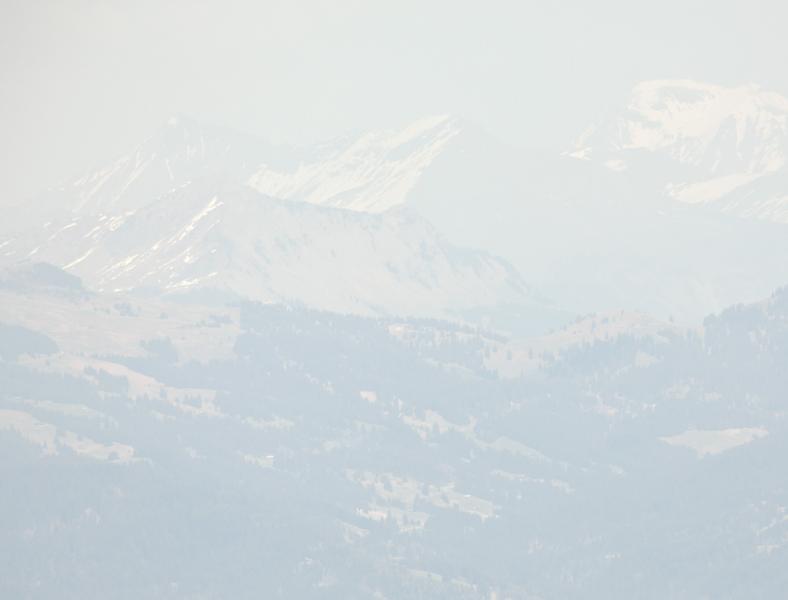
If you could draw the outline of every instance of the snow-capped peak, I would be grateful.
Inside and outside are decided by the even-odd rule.
[[[161,127],[127,154],[104,167],[90,172],[74,181],[69,187],[73,200],[67,208],[82,214],[112,214],[138,210],[170,191],[187,185],[196,180],[210,178],[229,181],[243,180],[272,152],[269,144],[257,138],[200,122],[184,115],[173,115],[167,119]]]
[[[665,154],[679,163],[707,169],[713,173],[732,167],[749,172],[773,171],[785,164],[787,152],[786,139],[788,135],[788,99],[752,84],[735,87],[728,87],[685,80],[659,80],[642,82],[634,87],[625,112],[612,121],[589,129],[576,143],[575,153],[584,157],[630,150],[643,150]]]
[[[599,163],[617,171],[638,167],[641,175],[662,180],[667,195],[682,202],[707,203],[728,198],[722,209],[738,214],[781,221],[788,221],[788,207],[781,184],[774,182],[788,166],[788,99],[753,84],[729,87],[686,80],[659,80],[643,82],[635,86],[625,108],[614,118],[589,128],[578,140],[569,155]],[[754,205],[748,190],[754,185],[760,186],[758,205]]]
[[[317,156],[289,169],[278,168],[265,164],[249,179],[249,184],[258,191],[273,197],[366,212],[382,212],[403,204],[422,173],[437,157],[449,141],[460,132],[459,121],[448,116],[438,116],[419,120],[401,129],[366,133],[358,137],[329,145]]]

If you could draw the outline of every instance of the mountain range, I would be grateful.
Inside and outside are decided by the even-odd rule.
[[[527,331],[543,331],[582,311],[627,309],[691,323],[732,303],[757,300],[786,281],[788,252],[782,209],[787,143],[785,99],[751,85],[733,89],[687,81],[654,81],[637,85],[623,110],[591,127],[561,156],[518,150],[462,119],[442,116],[424,119],[398,130],[371,132],[306,147],[283,147],[176,116],[127,155],[17,207],[0,228],[0,259],[5,265],[24,260],[48,261],[70,270],[98,289],[154,289],[172,294],[206,289],[215,296],[300,302],[308,306],[367,314],[407,314],[453,318],[477,313],[489,318],[496,303],[528,321]]]
[[[307,147],[280,146],[176,116],[129,153],[6,211],[0,228],[0,597],[201,600],[207,598],[465,598],[475,600],[574,598],[779,598],[788,587],[788,496],[785,485],[788,312],[788,239],[782,204],[786,140],[784,100],[753,86],[727,88],[681,80],[639,84],[626,103],[559,155],[516,149],[461,118],[431,117],[399,129],[353,135]]]

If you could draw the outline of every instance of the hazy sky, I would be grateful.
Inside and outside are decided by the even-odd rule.
[[[691,78],[726,84],[753,82],[788,95],[786,11],[784,2],[661,1],[493,2],[363,2],[358,0],[300,1],[158,0],[89,1],[0,0],[0,161],[0,195],[6,200],[29,194],[124,151],[177,112],[284,141],[307,142],[361,129],[397,125],[426,114],[451,113],[472,119],[507,140],[521,145],[561,149],[594,118],[624,99],[633,82],[654,78]]]

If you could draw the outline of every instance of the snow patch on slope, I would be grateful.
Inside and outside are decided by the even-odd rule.
[[[769,431],[760,427],[754,428],[733,428],[721,430],[689,430],[677,435],[658,438],[667,444],[691,449],[700,457],[719,454],[736,447],[746,445],[758,439],[768,436]]]
[[[778,183],[756,194],[746,193],[750,185],[788,168],[788,99],[752,84],[735,87],[727,87],[686,80],[659,80],[640,83],[633,89],[628,106],[616,117],[586,130],[567,155],[579,159],[595,161],[617,172],[637,166],[650,179],[662,179],[667,197],[692,204],[707,204],[725,200],[718,206],[721,210],[738,216],[788,222],[788,205],[782,185]]]
[[[294,170],[281,170],[265,164],[249,179],[249,185],[260,192],[273,197],[366,212],[382,212],[403,204],[422,173],[440,153],[444,147],[460,131],[457,122],[444,115],[420,120],[401,130],[368,133],[346,144],[334,148],[328,153],[311,162],[303,162]]]

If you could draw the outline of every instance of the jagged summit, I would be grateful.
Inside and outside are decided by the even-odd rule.
[[[785,242],[781,225],[743,223],[742,216],[788,222],[784,99],[753,86],[732,89],[679,80],[638,84],[622,111],[584,136],[571,157],[537,155],[511,147],[461,119],[445,115],[422,119],[403,127],[357,134],[303,148],[274,148],[267,143],[177,115],[127,155],[51,194],[44,210],[12,219],[0,229],[2,261],[47,260],[83,277],[87,285],[110,289],[136,288],[136,276],[165,290],[214,285],[225,280],[209,274],[235,271],[237,279],[218,287],[270,296],[317,298],[313,290],[280,281],[269,288],[262,281],[273,274],[276,260],[300,266],[298,252],[315,257],[316,271],[336,273],[335,255],[353,264],[335,291],[340,298],[350,283],[349,272],[375,280],[377,268],[392,270],[404,281],[415,274],[428,286],[472,287],[467,304],[496,302],[492,290],[510,289],[511,275],[501,288],[498,266],[480,261],[478,271],[454,269],[459,263],[448,261],[449,269],[436,278],[441,254],[413,252],[417,241],[433,249],[443,237],[455,250],[473,248],[503,257],[545,294],[576,310],[632,309],[695,318],[728,303],[759,297],[782,281]],[[356,258],[334,243],[317,250],[318,223],[333,235],[353,238],[359,230],[376,240],[390,224],[391,244],[362,245]],[[232,259],[218,269],[211,260],[194,261],[218,234],[232,241],[237,234],[248,241],[233,247]],[[383,305],[396,296],[392,289],[414,283],[389,279],[359,304],[346,295],[331,306]],[[433,224],[435,231],[396,222],[403,212]],[[254,240],[254,232],[281,240],[280,245]],[[148,246],[131,244],[131,231],[143,236]],[[201,216],[215,196],[224,204]],[[425,299],[448,301],[436,292],[421,296]],[[700,208],[686,206],[689,202],[709,204]],[[244,263],[252,253],[257,264]],[[228,229],[229,221],[243,234]],[[252,195],[233,193],[242,188]]]
[[[263,140],[227,129],[209,125],[182,115],[176,115],[169,118],[160,128],[131,151],[105,167],[80,177],[64,190],[70,197],[63,203],[79,214],[111,214],[138,210],[170,191],[190,184],[195,181],[238,181],[246,178],[265,156],[272,153],[272,146]]]
[[[613,118],[589,128],[578,140],[570,155],[577,158],[593,161],[618,171],[633,170],[639,178],[660,183],[666,195],[672,199],[695,204],[718,203],[720,210],[741,216],[788,222],[788,202],[785,195],[785,184],[788,178],[788,99],[753,84],[729,87],[686,80],[660,80],[643,82],[634,87],[626,107]]]
[[[57,206],[82,214],[108,214],[138,210],[168,191],[205,179],[246,184],[267,196],[289,200],[365,212],[381,212],[407,203],[411,192],[424,172],[445,150],[447,145],[467,126],[458,118],[445,115],[423,118],[401,128],[369,132],[343,137],[306,147],[275,146],[263,139],[205,123],[185,115],[176,114],[167,119],[158,129],[129,152],[109,164],[85,174],[57,191]]]
[[[788,133],[788,99],[752,84],[731,88],[685,80],[642,81],[633,90],[625,110],[610,122],[590,128],[576,143],[575,154],[588,158],[632,150],[643,150],[665,154],[677,162],[706,170],[713,174],[735,169],[753,173],[776,170],[785,164],[788,147],[786,140]]]
[[[461,130],[461,120],[445,115],[421,119],[401,129],[370,132],[351,138],[345,138],[323,146],[319,154],[299,163],[295,169],[284,169],[264,164],[249,178],[249,184],[262,193],[279,198],[358,211],[378,213],[403,205],[422,174]]]
[[[427,118],[399,130],[371,133],[306,150],[273,148],[265,142],[204,124],[187,117],[175,116],[127,155],[51,194],[42,215],[25,219],[0,232],[4,263],[22,260],[48,261],[83,278],[90,289],[108,292],[148,292],[175,295],[211,294],[223,301],[242,299],[295,302],[323,309],[360,314],[397,314],[460,318],[465,311],[489,309],[498,305],[531,306],[544,303],[509,264],[481,251],[464,249],[451,243],[414,212],[385,210],[403,204],[416,180],[456,132],[456,122],[448,117]]]

